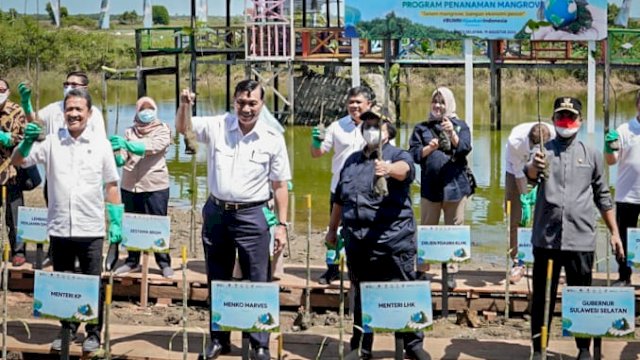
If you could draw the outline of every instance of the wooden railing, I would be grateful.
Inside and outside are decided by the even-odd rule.
[[[541,60],[554,62],[559,61],[586,61],[588,57],[588,45],[586,41],[554,41],[504,40],[498,42],[499,60]],[[597,60],[602,61],[602,56],[603,52],[601,51]],[[599,43],[603,46],[603,42]]]
[[[311,57],[314,55],[321,55],[325,57],[342,57],[351,53],[351,39],[344,36],[344,28],[295,28],[296,34],[300,42],[301,51],[296,51],[303,57]],[[364,39],[360,39],[360,54],[365,55],[368,51],[368,42]]]

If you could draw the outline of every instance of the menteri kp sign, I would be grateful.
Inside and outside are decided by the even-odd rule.
[[[345,13],[345,20],[347,35],[373,39],[396,39],[403,38],[426,39],[456,39],[468,37],[482,39],[523,39],[546,40],[600,40],[607,37],[607,0],[505,0],[390,0],[382,1],[360,0],[346,0]]]

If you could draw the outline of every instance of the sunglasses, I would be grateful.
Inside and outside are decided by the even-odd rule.
[[[86,87],[86,85],[84,84],[73,82],[65,82],[62,84],[66,87],[68,86],[77,87]]]

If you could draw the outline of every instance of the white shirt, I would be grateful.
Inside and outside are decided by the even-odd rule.
[[[49,134],[44,141],[34,143],[31,152],[25,159],[24,168],[36,164],[44,164],[46,175],[48,179],[48,232],[50,236],[67,237],[105,237],[105,210],[103,184],[117,182],[119,178],[111,146],[108,140],[91,131],[85,131],[76,139],[70,136],[67,130],[63,129],[56,134]]]
[[[42,120],[46,127],[46,134],[57,134],[58,130],[62,128],[66,128],[66,122],[64,116],[64,107],[63,100],[49,104],[38,112],[38,118]],[[93,131],[106,138],[106,134],[105,130],[104,121],[101,111],[96,107],[92,105],[92,113],[87,123],[87,128],[92,131]]]
[[[506,161],[506,172],[513,175],[517,178],[521,178],[525,177],[524,168],[529,159],[531,151],[528,135],[532,127],[538,123],[536,122],[531,122],[527,123],[523,123],[513,127],[507,140],[505,157]],[[555,128],[550,124],[542,122],[542,124],[546,125],[550,132],[550,139],[555,138]]]
[[[618,156],[618,170],[616,183],[615,202],[633,203],[637,204],[640,203],[640,123],[634,118],[627,123],[620,125],[618,128],[620,148]]]
[[[271,190],[270,181],[287,181],[291,179],[291,174],[288,156],[284,138],[277,130],[269,126],[259,119],[252,130],[244,136],[239,126],[235,115],[227,113],[223,115],[208,117],[192,117],[192,127],[198,141],[207,144],[208,186],[212,195],[220,200],[235,202],[252,202],[265,201],[270,198]]]
[[[332,148],[334,152],[332,159],[332,167],[331,192],[334,192],[339,180],[341,170],[347,158],[353,153],[363,149],[366,143],[361,134],[360,125],[356,125],[349,114],[329,125],[325,134],[325,138],[321,145],[321,149],[325,152],[329,152]]]

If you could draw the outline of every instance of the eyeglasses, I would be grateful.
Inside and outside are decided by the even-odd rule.
[[[0,88],[0,93],[4,94],[5,93],[10,89],[6,88]]]
[[[86,87],[86,85],[84,84],[72,82],[66,82],[66,81],[62,84],[66,87],[68,86],[75,87]]]

